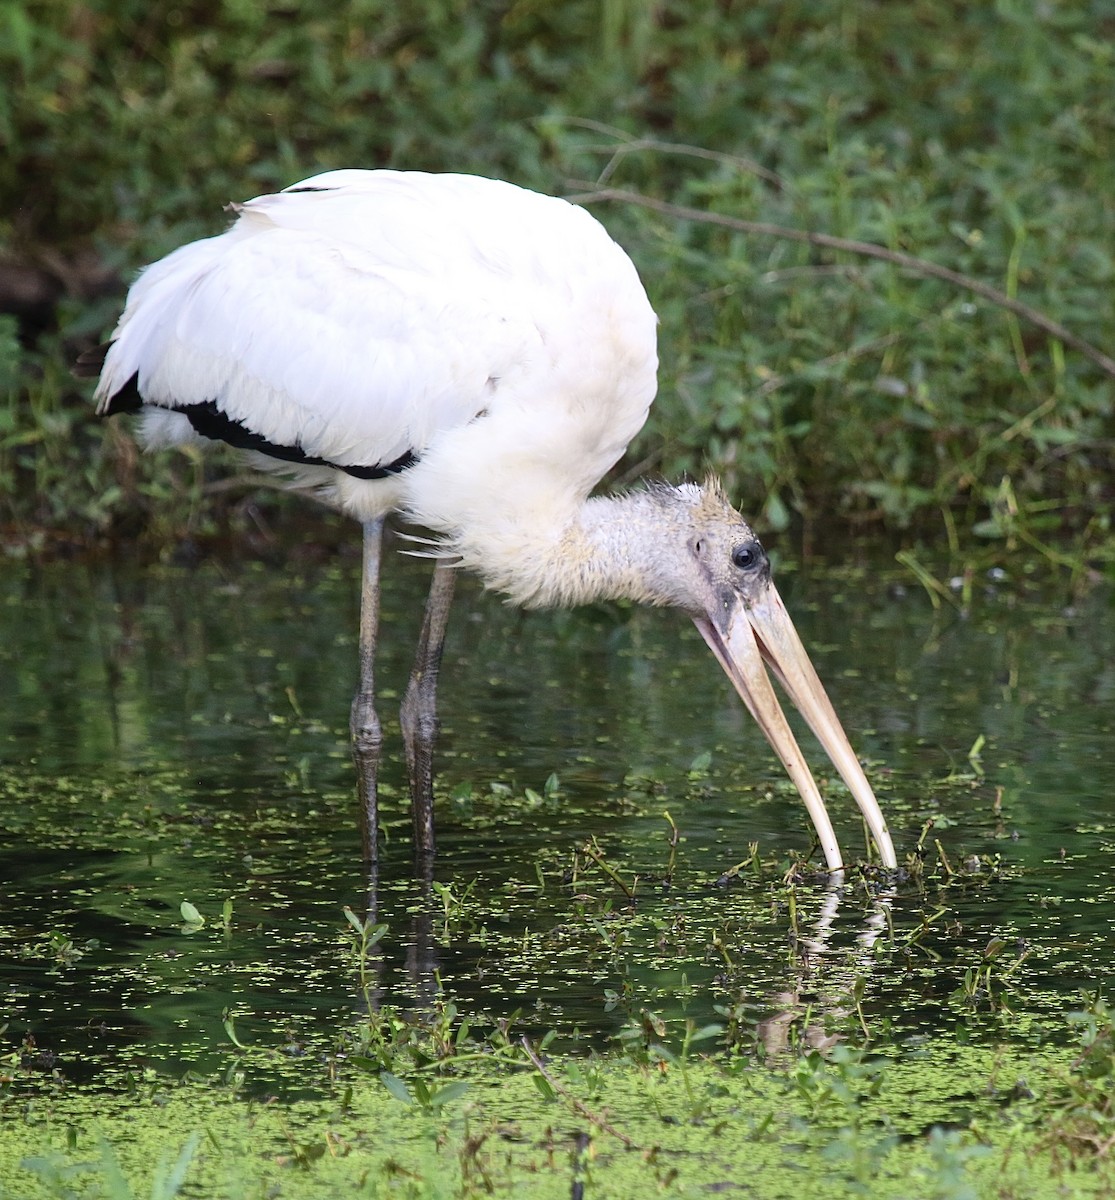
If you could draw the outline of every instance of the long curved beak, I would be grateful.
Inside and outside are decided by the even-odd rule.
[[[815,734],[854,797],[864,817],[884,865],[892,869],[898,866],[894,848],[882,811],[774,585],[768,582],[756,598],[741,602],[728,614],[723,632],[715,619],[703,615],[693,620],[799,790],[814,825],[830,872],[839,872],[845,866],[825,804],[773,690],[764,663],[768,666]]]

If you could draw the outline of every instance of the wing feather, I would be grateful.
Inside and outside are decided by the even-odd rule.
[[[176,411],[204,403],[273,446],[291,448],[314,462],[370,468],[414,453],[423,461],[407,477],[432,481],[421,499],[407,502],[438,528],[451,525],[450,510],[474,511],[485,488],[493,505],[502,502],[496,478],[526,489],[549,487],[572,497],[587,494],[641,426],[655,390],[655,317],[630,260],[589,213],[560,200],[480,177],[338,170],[234,207],[238,219],[227,232],[179,249],[140,274],[106,357],[98,392],[101,411],[124,407],[133,385],[149,409],[144,433],[150,445],[193,437],[190,420]],[[367,493],[336,479],[334,502],[360,512]],[[302,478],[315,486],[330,486],[327,472]]]
[[[340,464],[388,462],[411,450],[420,451],[438,431],[468,422],[488,405],[493,384],[539,354],[543,339],[511,271],[500,271],[447,235],[444,210],[378,202],[370,223],[366,195],[342,196],[331,206],[329,193],[308,192],[265,197],[241,207],[239,221],[228,233],[183,247],[146,270],[136,283],[106,359],[98,394],[102,410],[134,375],[145,403],[172,409],[208,402],[270,442]]]

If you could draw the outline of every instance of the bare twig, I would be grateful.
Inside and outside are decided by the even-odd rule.
[[[787,181],[776,173],[750,158],[691,144],[662,141],[656,138],[635,136],[618,127],[595,120],[577,117],[567,117],[562,120],[567,125],[591,130],[613,139],[608,145],[584,147],[590,152],[611,154],[611,158],[596,181],[598,187],[603,186],[611,176],[622,158],[628,154],[645,151],[662,154],[690,157],[709,161],[757,176],[782,191],[790,190]]]
[[[582,852],[594,861],[611,881],[622,891],[629,901],[633,902],[635,897],[634,886],[628,888],[617,872],[607,861],[593,836],[585,845]]]
[[[815,366],[821,368],[833,366],[888,347],[902,340],[903,334],[889,334],[877,338],[871,339],[842,351],[818,360]],[[772,393],[785,385],[790,377],[785,374],[772,376],[764,381],[756,390],[756,395],[766,395]]]
[[[666,883],[672,881],[675,869],[677,848],[680,838],[680,832],[670,813],[666,810],[662,815],[671,828],[669,845],[670,849],[669,861],[666,873]]]
[[[656,447],[647,456],[640,461],[628,467],[617,476],[614,481],[617,486],[624,486],[641,477],[648,471],[658,466],[664,454],[663,447]]]
[[[547,1068],[532,1046],[527,1036],[523,1035],[520,1040],[525,1052],[535,1068],[552,1089],[569,1102],[578,1113],[591,1123],[618,1140],[629,1149],[640,1150],[640,1146],[632,1139],[589,1108],[562,1085]]]
[[[930,261],[876,244],[780,225],[743,219],[675,204],[628,190],[605,188],[570,197],[574,202],[584,205],[603,202],[629,203],[681,220],[710,224],[742,232],[783,239],[884,261],[924,277],[934,278],[971,292],[1010,312],[1079,352],[1111,376],[1115,377],[1115,359],[1038,310],[981,281]]]

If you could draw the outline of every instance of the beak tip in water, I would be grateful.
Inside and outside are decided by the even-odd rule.
[[[695,617],[697,627],[797,787],[811,817],[831,875],[842,874],[846,868],[827,809],[766,674],[768,666],[813,731],[856,800],[866,822],[884,868],[894,870],[898,864],[888,828],[873,791],[773,584],[768,583],[761,595],[747,604],[742,600],[728,616],[723,631],[714,617]]]

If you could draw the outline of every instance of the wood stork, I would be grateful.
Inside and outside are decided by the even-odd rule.
[[[376,856],[376,773],[383,735],[373,702],[381,533],[390,512],[435,534],[433,583],[402,715],[419,855],[433,851],[432,763],[437,676],[456,571],[466,567],[518,604],[534,608],[616,598],[678,608],[691,617],[790,774],[812,818],[830,870],[844,864],[823,800],[771,687],[764,660],[806,718],[860,805],[885,867],[897,863],[884,816],[770,578],[768,558],[755,534],[714,484],[653,485],[621,495],[588,496],[644,423],[656,389],[656,319],[631,260],[591,215],[576,206],[499,181],[465,175],[338,170],[231,207],[236,219],[225,233],[180,248],[141,272],[109,344],[85,359],[85,374],[101,373],[96,395],[100,414],[142,411],[141,438],[148,448],[217,439],[238,447],[363,525],[364,545],[359,685],[350,717],[366,852]]]

